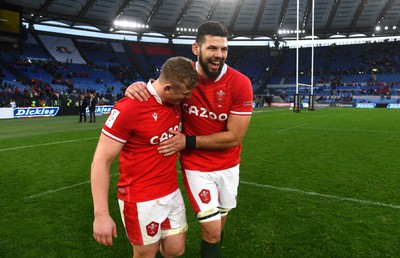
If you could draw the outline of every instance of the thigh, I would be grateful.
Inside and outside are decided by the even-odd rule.
[[[161,242],[160,248],[165,256],[172,257],[177,257],[183,255],[185,249],[186,233],[179,233],[181,234],[170,235],[162,239]]]
[[[126,202],[119,200],[122,221],[123,221],[128,239],[133,245],[149,245],[158,242],[161,238],[161,226],[160,226],[166,215],[160,211],[159,207],[156,207],[153,202],[140,203],[132,202]]]
[[[218,175],[218,179],[216,179],[218,183],[219,197],[219,208],[225,210],[229,210],[235,208],[237,204],[237,199],[239,180],[239,165],[222,171]]]
[[[175,257],[183,255],[185,248],[186,233],[188,226],[186,220],[186,212],[184,203],[182,195],[179,189],[170,196],[169,203],[170,204],[166,204],[171,207],[170,212],[166,220],[161,224],[162,232],[161,248],[164,255],[168,257]]]
[[[211,173],[207,172],[202,172],[191,170],[186,170],[182,169],[186,191],[188,195],[192,208],[195,213],[203,213],[208,211],[213,212],[219,205],[218,198],[218,190],[217,185]]]
[[[187,227],[185,209],[182,196],[179,190],[169,195],[157,199],[144,202],[126,202],[119,200],[121,215],[129,241],[135,245],[149,245],[157,242],[164,236],[166,231]]]
[[[168,214],[166,218],[161,225],[162,234],[162,238],[169,235],[177,234],[181,233],[182,229],[187,228],[186,211],[184,201],[180,190],[178,188],[176,191],[165,198],[163,203],[161,203],[164,207],[168,207]],[[186,230],[182,231],[185,232]]]
[[[208,172],[202,172],[191,170],[186,170],[182,169],[184,178],[185,187],[194,212],[198,213],[217,208],[220,209],[224,209],[228,210],[236,207],[239,179],[239,165],[228,169]]]

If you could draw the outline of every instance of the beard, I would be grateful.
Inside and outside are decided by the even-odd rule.
[[[225,63],[223,59],[217,60],[220,64],[218,69],[217,71],[213,71],[209,70],[208,65],[209,63],[213,63],[211,59],[205,60],[203,58],[201,54],[202,53],[200,53],[198,61],[203,71],[206,75],[208,79],[216,79],[220,74],[222,70],[223,66],[224,62]]]

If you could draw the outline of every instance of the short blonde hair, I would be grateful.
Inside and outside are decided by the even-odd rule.
[[[171,57],[163,64],[160,76],[160,80],[164,83],[170,83],[173,87],[177,87],[184,88],[188,90],[192,90],[198,84],[199,80],[197,72],[193,65],[192,60],[181,56]]]

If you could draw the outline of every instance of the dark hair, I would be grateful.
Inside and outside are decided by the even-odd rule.
[[[207,21],[203,23],[197,28],[196,41],[197,43],[201,43],[203,42],[206,35],[215,36],[226,37],[227,39],[228,35],[228,32],[226,28],[220,23],[215,21]]]

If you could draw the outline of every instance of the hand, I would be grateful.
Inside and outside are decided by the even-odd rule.
[[[116,225],[113,220],[109,215],[105,215],[103,216],[96,216],[93,225],[93,229],[94,239],[99,243],[106,246],[112,246],[113,244],[113,237],[116,238],[117,236]]]
[[[139,81],[137,82],[135,82],[128,87],[125,92],[125,96],[131,99],[136,99],[141,102],[144,100],[146,101],[148,100],[150,96],[147,90],[146,89],[146,83]]]
[[[169,156],[185,148],[186,140],[186,136],[178,131],[173,130],[169,130],[169,133],[173,135],[173,137],[160,143],[160,147],[157,149],[159,153],[164,155],[165,156]]]

